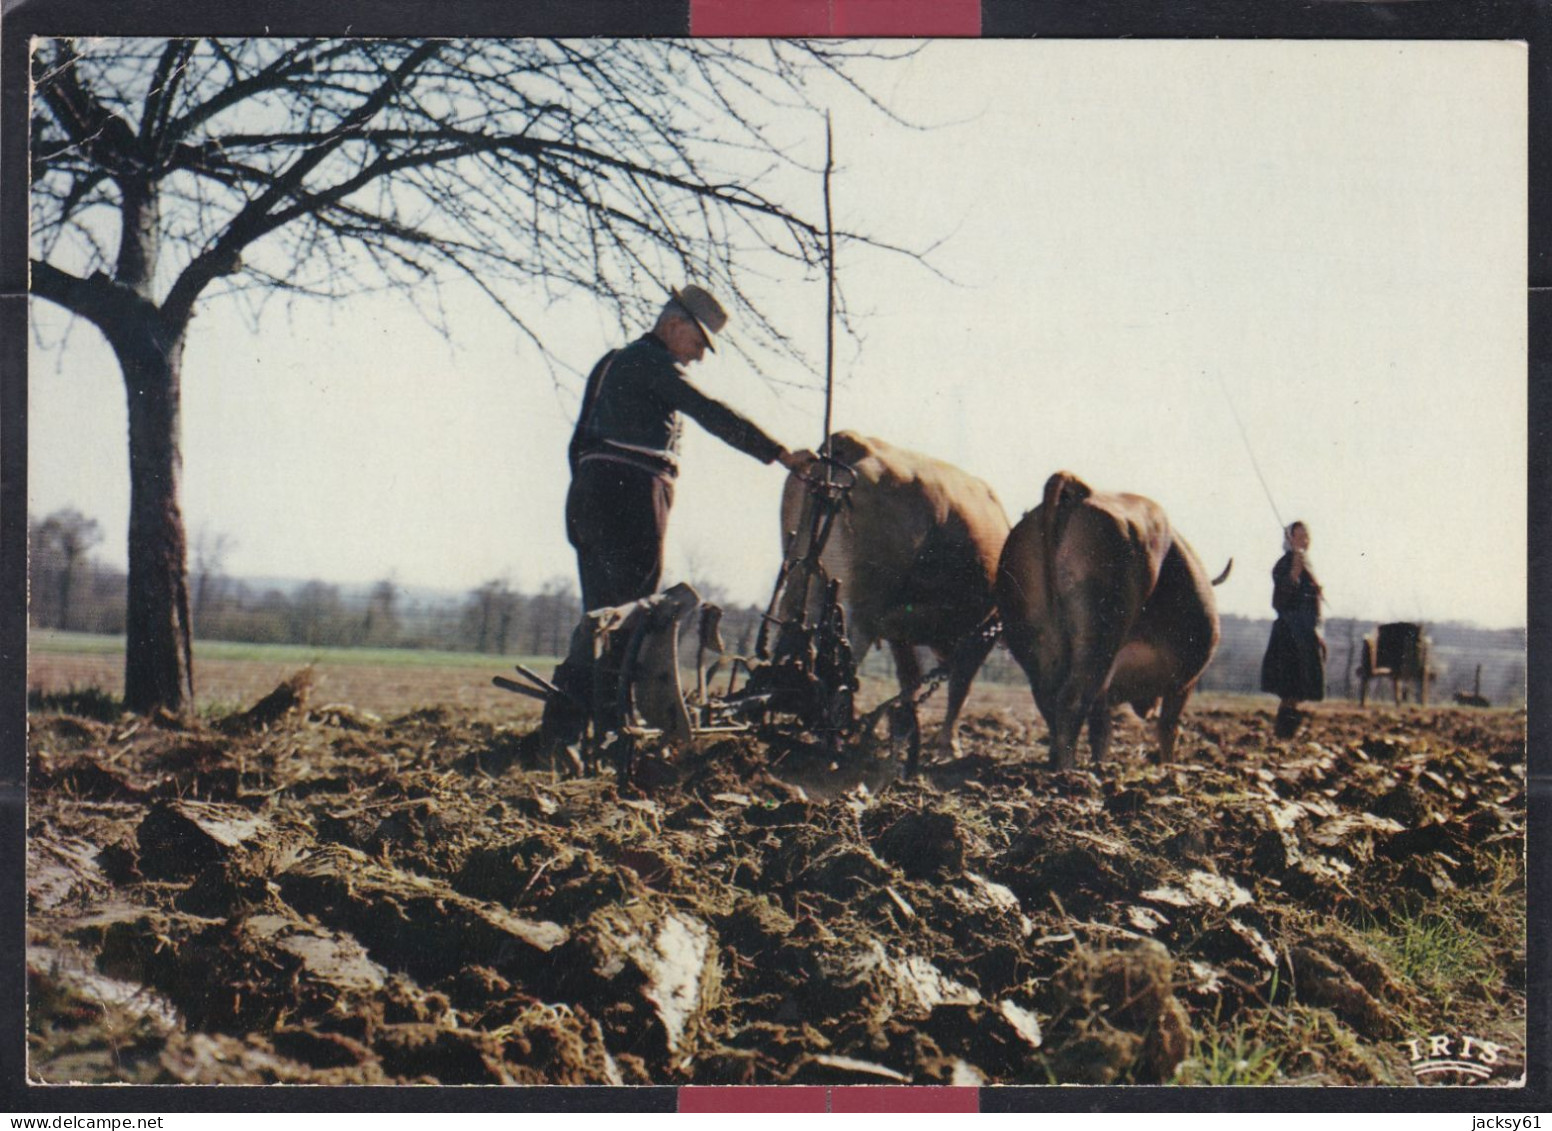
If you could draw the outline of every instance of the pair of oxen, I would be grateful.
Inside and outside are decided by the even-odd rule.
[[[1059,471],[1047,480],[1041,502],[1014,526],[988,484],[945,462],[847,431],[833,435],[826,452],[856,473],[819,557],[828,575],[838,580],[852,650],[859,658],[876,643],[886,643],[894,656],[904,703],[911,703],[924,680],[916,649],[925,646],[948,668],[948,700],[936,750],[941,758],[957,754],[956,722],[973,680],[994,644],[999,616],[1003,638],[1029,679],[1033,696],[1050,732],[1050,763],[1055,769],[1072,769],[1085,722],[1096,764],[1107,756],[1113,708],[1128,703],[1141,717],[1157,714],[1158,761],[1170,762],[1182,712],[1220,639],[1212,581],[1158,504],[1139,495],[1096,492],[1072,474]],[[817,498],[799,472],[786,483],[782,506],[783,550],[789,564],[805,560]],[[906,726],[918,726],[912,707]]]

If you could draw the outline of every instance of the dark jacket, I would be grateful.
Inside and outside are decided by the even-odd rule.
[[[1293,554],[1289,551],[1278,561],[1271,574],[1274,582],[1272,603],[1277,614],[1262,665],[1261,690],[1298,701],[1317,701],[1324,698],[1326,646],[1320,632],[1320,593],[1318,585],[1307,568],[1295,582],[1291,577]]]
[[[677,473],[677,458],[681,428],[679,413],[688,415],[721,440],[767,464],[783,452],[782,446],[733,409],[703,394],[686,380],[672,353],[660,339],[650,333],[602,359],[590,374],[569,453],[573,474],[584,457],[601,457],[635,464],[660,475],[672,477]]]

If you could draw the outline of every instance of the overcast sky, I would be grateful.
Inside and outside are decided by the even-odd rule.
[[[1252,453],[1282,520],[1305,519],[1332,615],[1523,625],[1526,605],[1526,57],[1523,45],[1494,43],[947,41],[891,71],[879,90],[891,106],[934,129],[905,130],[849,101],[836,103],[837,224],[933,251],[941,277],[883,252],[843,248],[839,262],[865,341],[838,346],[835,423],[944,458],[990,481],[1016,522],[1055,469],[1158,499],[1213,573],[1232,555],[1236,572],[1217,593],[1221,611],[1266,617],[1281,535]],[[184,509],[189,529],[229,535],[228,573],[469,588],[499,576],[527,589],[576,571],[563,531],[565,451],[581,382],[555,383],[530,344],[479,299],[452,288],[454,341],[444,341],[392,295],[268,311],[255,332],[230,302],[208,301],[193,324],[184,365]],[[103,523],[102,557],[123,564],[129,504],[123,380],[99,335],[36,302],[29,413],[29,499],[34,516],[72,505]],[[741,600],[765,601],[776,573],[781,476],[690,427],[671,531],[670,576],[704,575]],[[726,349],[689,374],[793,448],[819,444],[822,396],[764,383]],[[607,314],[577,300],[535,314],[568,363],[583,372],[620,338]],[[753,287],[774,319],[823,357],[824,285],[792,279]],[[817,208],[819,181],[791,186]],[[823,160],[819,133],[801,143]]]

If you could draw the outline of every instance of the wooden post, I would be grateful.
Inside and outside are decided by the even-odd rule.
[[[836,285],[833,216],[832,212],[831,181],[833,166],[833,143],[830,114],[826,113],[826,159],[823,178],[823,189],[826,232],[827,308],[826,337],[826,391],[823,435],[820,449],[825,455],[832,429],[835,301]],[[825,475],[827,484],[829,480],[829,468],[827,463]]]

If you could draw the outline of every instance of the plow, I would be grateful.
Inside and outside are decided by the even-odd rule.
[[[753,656],[729,654],[719,629],[723,611],[685,582],[626,605],[587,611],[572,634],[569,651],[553,680],[517,664],[518,680],[496,675],[492,682],[499,688],[545,701],[540,743],[576,773],[590,772],[610,760],[622,781],[631,780],[637,756],[649,744],[676,748],[700,737],[746,732],[769,725],[811,733],[832,757],[874,730],[880,717],[903,704],[899,695],[860,718],[856,710],[857,672],[840,595],[841,580],[831,577],[820,559],[856,477],[851,467],[823,455],[801,475],[815,505],[806,509],[806,530],[789,532],[789,547],[761,621]],[[913,700],[936,687],[931,680]]]
[[[722,610],[684,582],[629,604],[586,612],[572,634],[568,654],[551,680],[520,664],[515,669],[519,679],[495,675],[494,686],[545,702],[544,722],[536,733],[539,755],[570,774],[588,774],[611,762],[621,783],[632,781],[639,755],[650,750],[681,748],[696,739],[762,730],[811,735],[817,748],[832,760],[872,750],[880,722],[888,718],[891,741],[905,735],[907,774],[915,772],[921,748],[915,709],[949,677],[946,663],[931,671],[914,690],[901,692],[865,712],[858,712],[858,661],[849,638],[839,579],[828,572],[821,558],[857,477],[851,466],[824,454],[799,475],[814,504],[805,508],[800,530],[788,531],[784,558],[751,655],[730,654],[720,632]]]

